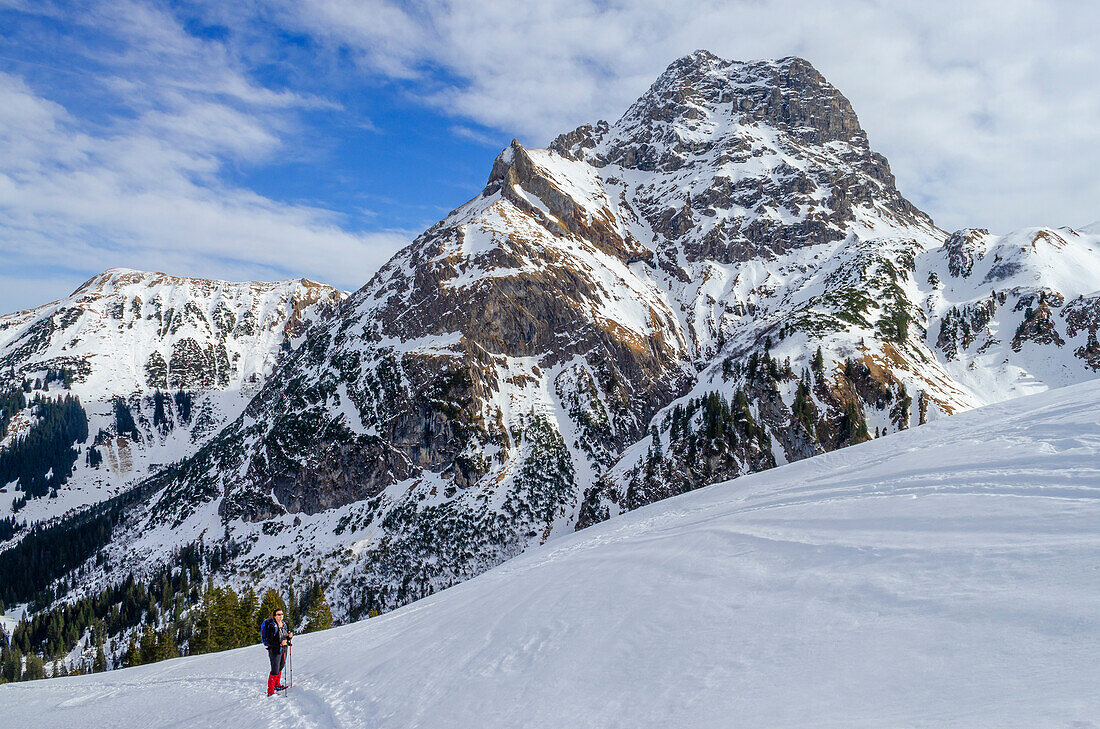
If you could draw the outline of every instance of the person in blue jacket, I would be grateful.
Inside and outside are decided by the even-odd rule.
[[[284,622],[284,610],[276,609],[271,618],[267,619],[261,624],[260,635],[262,642],[268,650],[270,662],[270,669],[267,694],[272,696],[275,692],[287,688],[281,684],[281,674],[286,662],[287,653],[293,634]]]

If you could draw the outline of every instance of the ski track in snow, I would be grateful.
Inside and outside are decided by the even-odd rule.
[[[363,727],[1068,727],[1100,727],[1100,380],[953,416],[919,428],[660,502],[529,551],[488,573],[384,616],[295,639],[295,685],[287,696],[263,697],[267,660],[258,646],[102,674],[0,686],[0,723],[5,727],[280,727],[308,729]]]

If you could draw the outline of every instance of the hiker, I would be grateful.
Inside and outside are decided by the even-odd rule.
[[[286,662],[288,650],[293,634],[284,622],[284,610],[276,608],[271,618],[265,619],[261,626],[260,633],[261,640],[269,652],[270,666],[267,694],[271,695],[286,688],[281,682],[281,674]]]

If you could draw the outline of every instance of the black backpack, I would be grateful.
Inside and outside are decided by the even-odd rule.
[[[260,631],[260,642],[266,647],[271,647],[269,637],[271,628],[273,628],[273,619],[269,618],[261,622]]]

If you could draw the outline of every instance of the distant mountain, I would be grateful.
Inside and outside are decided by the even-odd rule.
[[[484,191],[418,237],[293,349],[237,418],[187,460],[142,483],[141,503],[122,509],[110,541],[89,565],[89,585],[108,582],[107,570],[151,572],[182,544],[219,544],[218,579],[243,582],[308,566],[310,576],[323,575],[340,618],[389,609],[473,576],[539,543],[667,496],[897,432],[969,408],[1094,377],[1100,368],[1100,233],[1043,227],[996,238],[981,230],[943,231],[898,192],[886,158],[873,151],[847,99],[802,58],[741,63],[700,51],[676,61],[617,122],[581,126],[538,151],[513,143],[495,159]]]
[[[88,438],[75,445],[78,455],[72,476],[61,482],[60,474],[54,474],[50,484],[55,498],[28,501],[18,518],[33,521],[56,515],[74,506],[95,502],[125,489],[162,465],[185,458],[238,414],[284,354],[301,341],[310,325],[334,312],[343,295],[334,288],[303,279],[273,283],[233,283],[113,268],[86,282],[69,297],[34,309],[0,317],[0,392],[23,391],[23,407],[5,409],[0,448],[9,449],[32,433],[41,407],[33,405],[34,398],[54,400],[69,394],[78,398],[88,418]],[[3,484],[7,499],[0,499],[0,519],[27,485],[16,482]]]

